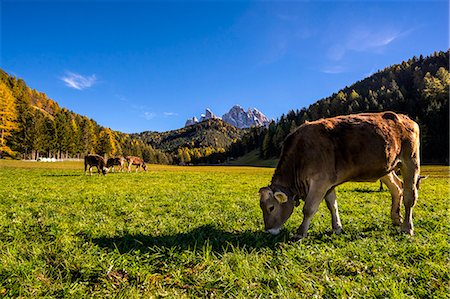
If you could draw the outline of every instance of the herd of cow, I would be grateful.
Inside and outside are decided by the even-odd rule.
[[[131,168],[134,164],[136,167],[136,173],[141,167],[145,171],[147,171],[147,167],[145,163],[141,158],[133,156],[129,156],[125,157],[121,156],[117,157],[113,157],[106,160],[102,157],[98,155],[94,154],[90,154],[85,156],[84,161],[84,170],[86,174],[89,168],[89,172],[92,176],[92,167],[96,166],[98,174],[103,173],[103,175],[106,175],[112,167],[112,171],[114,172],[114,167],[118,165],[118,170],[123,172],[125,167],[126,162],[128,166],[128,172],[131,172]]]
[[[297,240],[306,237],[312,218],[324,198],[331,215],[332,229],[337,234],[341,232],[342,228],[337,205],[335,187],[346,182],[367,182],[381,180],[388,188],[392,197],[392,201],[390,214],[394,225],[401,226],[401,231],[413,235],[413,223],[412,210],[418,198],[418,187],[420,179],[420,133],[418,124],[405,115],[388,112],[349,115],[307,122],[288,135],[284,142],[281,156],[269,186],[260,189],[260,202],[266,231],[275,234],[279,233],[283,225],[292,214],[300,199],[304,201],[303,212],[303,220],[294,237]],[[120,170],[124,169],[125,159],[128,164],[128,173],[133,165],[136,165],[136,172],[141,166],[146,171],[146,166],[143,160],[137,157],[125,157],[111,158],[106,161],[98,155],[87,155],[85,159],[85,173],[89,165],[89,172],[94,165],[105,174],[111,167],[118,165]],[[399,213],[402,200],[405,208],[404,221]],[[397,169],[401,172],[402,180],[396,175]]]

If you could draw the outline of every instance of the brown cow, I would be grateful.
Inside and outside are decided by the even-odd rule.
[[[88,167],[89,165],[89,172],[91,176],[92,174],[92,168],[93,166],[97,167],[98,174],[100,175],[100,170],[105,176],[108,171],[104,158],[98,155],[94,154],[89,154],[84,157],[84,167],[85,175]]]
[[[304,218],[293,239],[297,240],[307,236],[309,225],[321,202],[324,198],[331,213],[333,231],[339,234],[342,229],[336,199],[335,187],[345,182],[352,181],[357,182],[381,180],[390,190],[392,197],[391,217],[394,225],[401,225],[401,231],[413,235],[412,209],[418,197],[417,186],[420,171],[419,150],[419,126],[407,116],[390,112],[359,114],[329,118],[303,124],[286,138],[280,159],[269,186],[260,189],[260,206],[263,212],[265,230],[276,235],[292,213],[295,206],[299,205],[298,198],[304,199],[305,203],[303,209]],[[405,211],[405,220],[402,224],[400,213],[400,206],[403,196]],[[403,183],[394,172],[399,166],[403,179]]]
[[[114,172],[114,167],[115,165],[119,166],[117,170],[123,172],[124,170],[125,158],[122,156],[120,156],[118,157],[109,158],[107,161],[106,166],[108,169],[112,167],[112,172]]]
[[[136,165],[136,170],[134,171],[138,172],[138,169],[141,167],[145,170],[143,171],[147,171],[147,167],[145,163],[141,158],[133,156],[127,156],[126,158],[128,165],[128,172],[131,172],[131,167],[132,165]]]

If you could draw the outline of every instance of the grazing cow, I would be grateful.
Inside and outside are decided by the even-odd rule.
[[[92,174],[92,168],[93,166],[97,167],[98,174],[100,175],[100,170],[105,176],[108,171],[104,158],[98,155],[94,154],[89,154],[84,157],[84,168],[85,174],[88,167],[89,165],[89,172],[91,176]]]
[[[133,156],[127,156],[126,158],[128,165],[128,172],[131,172],[131,167],[132,165],[136,165],[136,170],[134,171],[138,172],[138,169],[141,167],[145,170],[143,171],[147,171],[147,167],[145,163],[141,158]]]
[[[112,167],[112,172],[114,172],[114,167],[115,165],[119,166],[118,169],[118,171],[124,171],[125,158],[122,156],[118,157],[109,158],[107,161],[106,166],[108,169]]]
[[[319,120],[303,124],[285,139],[281,156],[269,186],[260,189],[260,204],[263,214],[265,230],[273,234],[277,234],[301,199],[305,201],[303,209],[303,220],[293,239],[298,240],[306,236],[311,221],[321,202],[324,198],[332,217],[332,228],[335,233],[340,233],[342,229],[336,199],[335,187],[347,181],[360,182],[381,180],[388,188],[392,196],[391,217],[394,225],[401,225],[401,231],[413,235],[412,209],[418,197],[417,186],[420,171],[419,150],[419,126],[407,116],[389,112],[348,115]],[[400,214],[400,207],[403,196],[405,211],[405,219],[403,223]],[[403,183],[395,173],[398,166],[401,172]]]

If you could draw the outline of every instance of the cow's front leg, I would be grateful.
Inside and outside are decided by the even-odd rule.
[[[391,212],[391,218],[394,225],[398,226],[402,224],[402,219],[400,213],[400,208],[402,200],[402,183],[394,171],[385,176],[380,179],[388,188],[391,194],[392,199]]]
[[[340,234],[342,230],[342,226],[339,215],[338,207],[336,199],[336,193],[334,188],[326,195],[325,199],[327,206],[331,214],[332,222],[332,229],[335,234]]]
[[[403,190],[404,201],[405,213],[405,219],[401,227],[401,231],[408,234],[413,235],[414,228],[412,214],[413,208],[418,198],[417,183],[419,178],[420,168],[418,159],[416,156],[416,160],[409,162],[404,162],[401,167],[402,175],[404,179]]]
[[[324,197],[326,192],[323,188],[319,187],[320,188],[314,187],[314,184],[312,184],[307,196],[305,200],[305,203],[303,207],[303,216],[304,214],[303,220],[301,224],[293,238],[294,241],[297,241],[307,236],[307,232],[309,228],[312,219],[314,215],[317,211],[319,207],[320,203]]]

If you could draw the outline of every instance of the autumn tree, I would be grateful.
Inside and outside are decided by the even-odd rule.
[[[17,119],[17,115],[15,99],[9,89],[4,83],[0,82],[0,156],[2,152],[4,152],[10,155],[14,154],[7,144],[8,139],[12,134],[14,130],[18,129]]]
[[[106,128],[101,131],[99,135],[98,148],[97,152],[103,155],[113,156],[116,152],[116,144],[112,131],[108,128]]]

